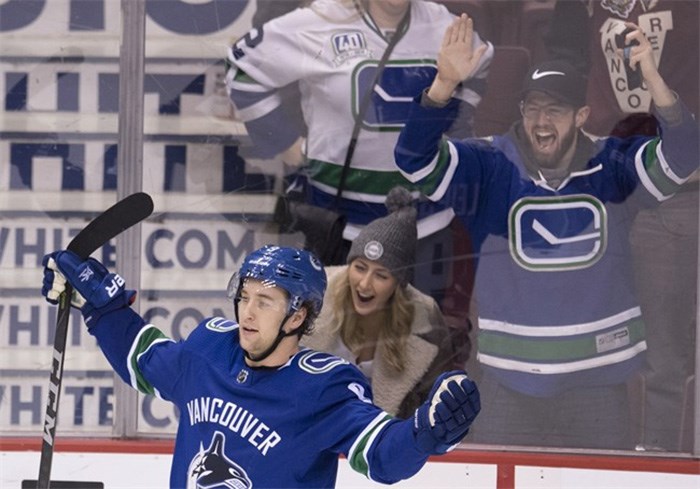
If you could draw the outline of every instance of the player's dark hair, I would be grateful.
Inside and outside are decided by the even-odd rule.
[[[317,310],[313,301],[304,301],[301,307],[306,309],[307,313],[304,321],[298,329],[298,334],[299,338],[305,335],[309,335],[313,333],[314,327],[314,323],[318,316],[320,312]]]

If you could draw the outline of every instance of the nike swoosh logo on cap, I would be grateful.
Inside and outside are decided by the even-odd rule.
[[[565,73],[557,71],[546,71],[540,72],[537,68],[534,73],[532,75],[532,80],[536,80],[543,77],[553,75],[558,75],[565,76]]]

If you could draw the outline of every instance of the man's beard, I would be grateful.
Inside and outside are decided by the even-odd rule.
[[[557,150],[555,153],[548,155],[543,155],[539,152],[533,151],[533,155],[538,166],[544,168],[553,169],[561,167],[562,163],[562,160],[569,149],[575,142],[576,131],[572,129],[559,138],[559,145]]]

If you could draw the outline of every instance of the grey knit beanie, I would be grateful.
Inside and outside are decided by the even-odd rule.
[[[416,210],[412,205],[412,198],[410,193],[405,187],[397,186],[392,189],[387,196],[385,204],[389,212],[387,216],[374,220],[365,227],[353,241],[347,259],[348,265],[356,258],[361,257],[376,262],[390,270],[402,286],[412,281],[415,258],[417,237],[416,218]]]

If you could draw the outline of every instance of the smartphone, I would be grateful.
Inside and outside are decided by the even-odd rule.
[[[625,56],[624,63],[627,80],[627,85],[629,90],[633,90],[642,87],[642,77],[639,69],[635,70],[630,67],[629,58]],[[639,45],[639,41],[633,41],[627,45],[625,41],[626,35],[634,30],[628,27],[621,33],[615,36],[616,47],[623,50],[630,47]]]

